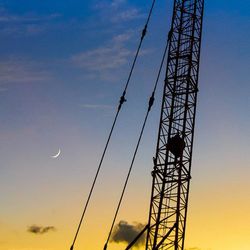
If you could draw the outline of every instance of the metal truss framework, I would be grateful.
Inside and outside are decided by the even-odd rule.
[[[156,154],[154,161],[154,169],[152,172],[153,179],[148,228],[146,243],[146,250],[165,249],[183,250],[186,224],[186,220],[189,190],[193,142],[198,85],[198,78],[200,55],[202,24],[204,4],[204,0],[175,0],[170,35],[166,74],[160,122]],[[169,147],[169,143],[177,134],[185,144],[185,146],[180,155],[174,154]]]

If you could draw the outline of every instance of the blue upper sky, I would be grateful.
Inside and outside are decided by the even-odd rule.
[[[24,89],[27,84],[37,98],[44,99],[57,109],[61,107],[74,116],[72,109],[77,109],[77,105],[115,105],[122,88],[145,18],[150,2],[118,0],[114,1],[1,1],[0,35],[1,43],[0,51],[1,57],[1,90],[12,88],[14,92],[19,88]],[[236,99],[247,91],[235,96],[234,83],[242,79],[241,83],[243,87],[236,90],[248,88],[245,77],[244,78],[249,57],[247,51],[249,40],[249,1],[210,1],[206,3],[203,51],[202,59],[206,62],[201,77],[212,77],[208,70],[219,69],[219,73],[224,71],[228,74],[223,74],[220,84],[216,86],[217,92],[220,91],[231,93]],[[143,55],[138,67],[138,72],[135,76],[135,81],[147,81],[149,87],[157,69],[169,24],[172,6],[159,1],[156,7],[145,43]],[[8,101],[16,106],[20,92],[14,95],[12,91],[7,91],[1,95],[10,97],[3,104],[9,105]],[[36,108],[35,104],[27,103],[27,110]],[[146,78],[143,72],[146,68],[149,74]],[[216,79],[211,79],[209,85],[214,83]],[[19,113],[21,121],[25,117]],[[142,88],[137,83],[135,87]],[[149,92],[146,86],[145,94]],[[25,86],[21,86],[20,81]],[[17,107],[17,111],[22,107]]]

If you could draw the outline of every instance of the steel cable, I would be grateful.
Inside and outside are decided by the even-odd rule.
[[[117,110],[111,129],[107,140],[105,145],[104,150],[95,175],[87,200],[84,206],[84,209],[79,222],[70,250],[73,250],[77,238],[86,212],[88,207],[89,202],[91,198],[96,182],[98,176],[108,147],[113,131],[117,121],[118,116],[120,112],[122,106],[126,100],[126,92],[130,82],[131,78],[139,53],[141,49],[142,43],[147,32],[147,29],[152,13],[156,0],[153,0],[152,3],[146,22],[146,23],[142,31],[140,41],[133,61],[129,74],[123,93],[121,97],[120,98]]]
[[[168,35],[168,37],[166,45],[161,62],[159,70],[157,76],[152,93],[149,99],[148,103],[148,107],[143,123],[140,133],[135,149],[132,159],[127,176],[126,177],[125,181],[120,198],[114,215],[111,226],[109,232],[106,242],[104,246],[104,250],[106,250],[112,233],[113,229],[122,201],[128,182],[134,163],[138,150],[143,134],[148,117],[150,111],[154,103],[154,100],[155,92],[157,88],[159,80],[162,70],[163,65],[165,60],[166,54],[168,47],[170,38],[172,34],[172,31],[170,31]]]

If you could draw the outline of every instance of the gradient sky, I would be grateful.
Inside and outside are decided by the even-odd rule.
[[[133,0],[74,0],[70,1],[62,0],[0,0],[0,7],[0,139],[1,164],[0,174],[0,250],[67,250],[71,244],[81,212],[93,178],[114,114],[151,1]],[[186,242],[187,249],[206,250],[250,250],[250,163],[249,158],[250,142],[250,74],[250,0],[206,0],[198,102],[190,196]],[[95,250],[102,249],[129,164],[159,64],[172,11],[172,1],[157,1],[146,39],[127,94],[128,102],[124,105],[109,149],[75,249]],[[149,119],[133,172],[117,222],[123,220],[143,223],[147,222],[151,184],[152,159],[154,155],[157,136],[162,88],[162,83],[156,95],[156,101]],[[30,225],[53,226],[57,229],[39,236],[26,231]],[[110,250],[124,249],[124,245],[111,243]],[[60,148],[62,152],[58,159],[50,158]]]

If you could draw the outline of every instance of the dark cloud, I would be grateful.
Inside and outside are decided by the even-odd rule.
[[[129,243],[128,244],[134,240],[136,236],[140,233],[145,226],[146,225],[144,225],[140,223],[127,224],[129,223],[125,221],[120,221],[115,227],[113,235],[112,233],[111,241],[118,243],[121,242]],[[136,243],[137,246],[143,244],[145,241],[145,234],[141,236]]]
[[[57,229],[53,226],[47,226],[45,227],[34,225],[30,226],[29,226],[27,230],[28,232],[36,234],[44,234],[49,232],[50,231],[54,231]]]

